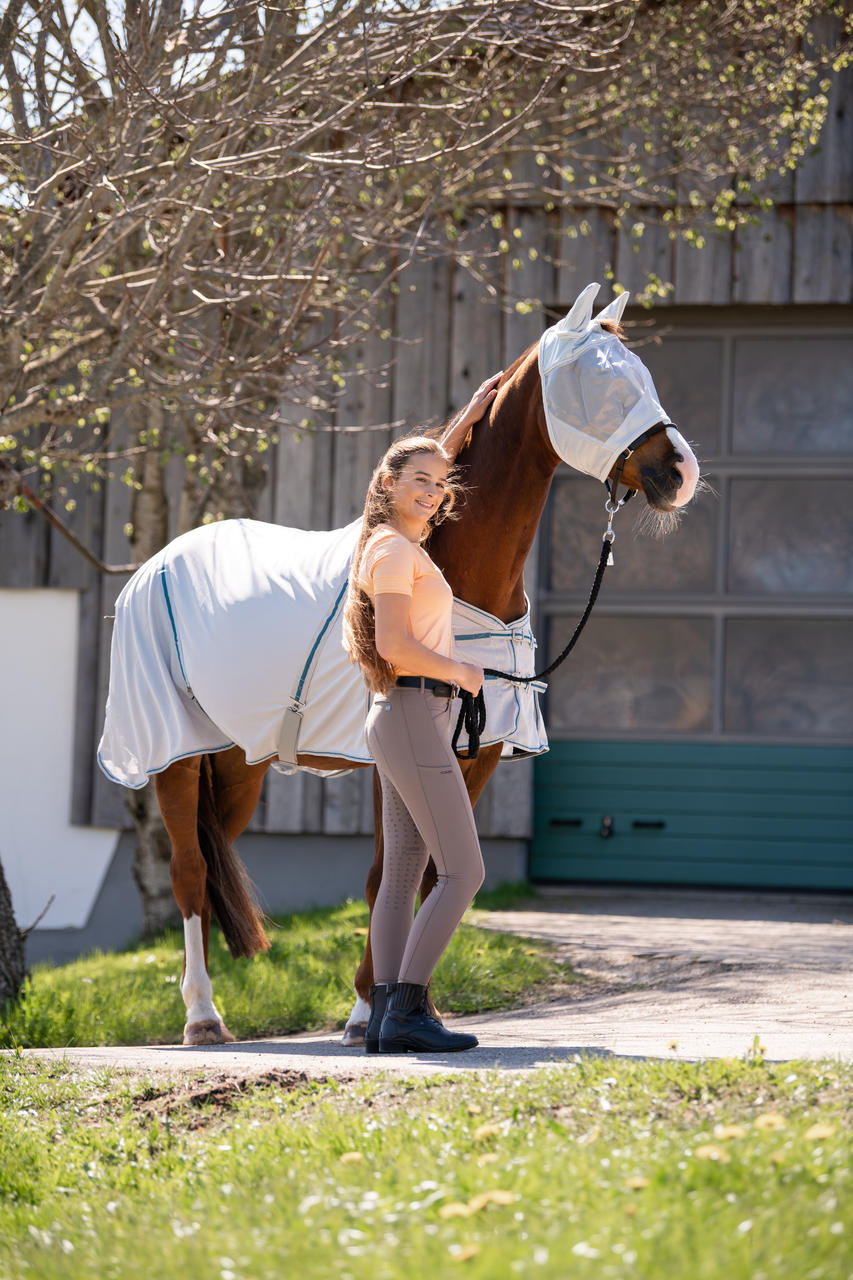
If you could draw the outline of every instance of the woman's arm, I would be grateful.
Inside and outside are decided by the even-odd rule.
[[[465,441],[472,425],[481,419],[497,394],[497,384],[502,375],[502,371],[485,380],[477,390],[464,410],[449,424],[441,438],[440,442],[451,463],[455,460]]]
[[[460,662],[437,653],[422,644],[411,635],[407,625],[412,597],[399,593],[381,592],[375,599],[375,633],[376,647],[381,657],[394,666],[428,677],[454,683],[476,695],[483,683],[483,669],[475,664]]]

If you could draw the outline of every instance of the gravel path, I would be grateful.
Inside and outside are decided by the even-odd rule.
[[[853,1061],[853,897],[754,893],[579,889],[543,894],[525,910],[479,913],[478,924],[555,943],[584,978],[575,991],[517,1010],[448,1020],[452,1026],[476,1032],[481,1047],[460,1055],[372,1058],[341,1045],[338,1034],[310,1034],[200,1049],[169,1046],[26,1051],[38,1057],[63,1057],[83,1067],[110,1065],[136,1071],[167,1070],[173,1073],[203,1069],[243,1076],[286,1070],[314,1077],[356,1078],[384,1071],[407,1076],[498,1067],[521,1070],[578,1053],[689,1059],[742,1056],[759,1044],[769,1060],[830,1057]]]

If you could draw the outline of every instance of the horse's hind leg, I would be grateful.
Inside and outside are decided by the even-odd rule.
[[[197,820],[201,755],[173,763],[154,777],[157,798],[172,848],[170,871],[174,895],[183,919],[184,933],[184,962],[181,980],[181,991],[187,1010],[183,1044],[191,1045],[231,1042],[233,1038],[215,1007],[208,967],[208,950],[210,907],[206,891],[207,869],[198,838]]]
[[[270,765],[270,760],[255,764],[247,764],[243,750],[236,746],[214,754],[211,758],[218,806],[228,840],[232,843],[245,830],[258,804],[264,777]]]

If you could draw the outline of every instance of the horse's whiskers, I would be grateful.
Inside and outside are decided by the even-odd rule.
[[[647,536],[658,540],[664,538],[676,530],[679,525],[686,507],[678,507],[663,512],[645,503],[637,512],[634,529],[635,536]],[[695,485],[694,498],[701,493],[707,492],[717,498],[718,494],[704,478],[700,477]]]
[[[682,509],[674,509],[667,511],[661,511],[646,505],[638,513],[634,529],[635,536],[646,536],[659,540],[664,538],[676,530],[682,518]]]

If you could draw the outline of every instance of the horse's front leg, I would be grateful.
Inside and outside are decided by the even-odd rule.
[[[207,869],[198,839],[197,820],[201,755],[175,762],[155,777],[155,787],[160,810],[172,847],[170,870],[173,891],[183,919],[184,933],[184,960],[180,986],[186,1009],[183,1043],[189,1045],[222,1043],[234,1040],[214,1005],[208,962],[210,908],[206,892]]]
[[[472,806],[475,807],[487,783],[499,762],[503,744],[497,743],[480,750],[476,758],[468,759],[460,759],[460,766]],[[419,898],[421,906],[437,882],[437,873],[433,859],[429,858],[423,874],[419,890]],[[441,1018],[439,1012],[429,994],[428,1004],[433,1016]]]
[[[364,954],[355,975],[354,984],[356,999],[343,1033],[342,1044],[351,1047],[363,1046],[370,1010],[370,988],[373,983],[373,965],[370,932],[369,928]],[[374,861],[368,873],[365,890],[371,920],[382,877],[384,857],[384,844],[382,818],[382,791],[378,772],[374,767],[373,772],[374,843]]]

